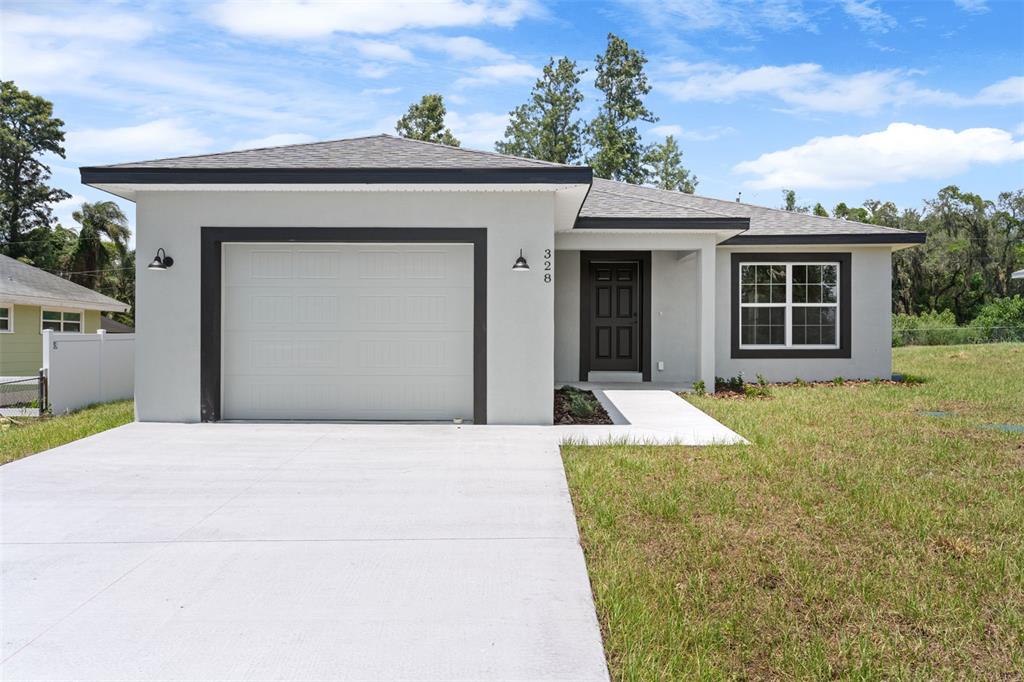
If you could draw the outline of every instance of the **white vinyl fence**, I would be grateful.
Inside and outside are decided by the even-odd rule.
[[[60,414],[92,404],[134,397],[134,334],[108,334],[101,330],[94,334],[61,333],[44,330],[43,368],[47,381],[48,403],[53,414]]]

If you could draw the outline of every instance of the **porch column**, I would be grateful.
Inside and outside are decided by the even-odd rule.
[[[716,246],[714,240],[709,238],[702,245],[698,252],[700,292],[699,305],[699,345],[698,376],[704,382],[706,391],[713,392],[715,384],[715,347],[716,273]]]

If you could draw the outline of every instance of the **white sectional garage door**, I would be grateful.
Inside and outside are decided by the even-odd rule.
[[[223,245],[222,362],[222,414],[225,419],[419,420],[472,419],[473,408],[473,245],[391,244],[258,244]]]

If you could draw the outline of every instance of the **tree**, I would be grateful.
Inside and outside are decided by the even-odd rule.
[[[542,76],[535,83],[528,102],[517,107],[510,112],[510,121],[505,131],[505,140],[496,142],[495,148],[500,153],[560,163],[573,163],[581,157],[583,126],[579,120],[574,120],[574,116],[584,98],[578,87],[583,70],[578,69],[575,61],[566,58],[556,61],[552,58],[544,68]]]
[[[405,114],[396,122],[396,130],[400,136],[411,139],[444,144],[457,147],[461,144],[449,128],[445,127],[446,108],[441,94],[425,94],[418,103],[413,103]]]
[[[829,212],[823,206],[820,202],[815,204],[813,211],[813,215],[821,217],[829,217]]]
[[[699,180],[687,169],[682,165],[682,153],[674,137],[669,134],[663,143],[651,145],[645,154],[644,161],[649,181],[661,189],[679,191],[692,195]]]
[[[783,189],[782,191],[784,198],[784,210],[800,213],[806,213],[810,210],[808,206],[801,206],[797,205],[797,198],[795,190],[787,189]]]
[[[83,203],[81,209],[74,212],[73,217],[81,225],[76,244],[70,256],[68,267],[71,272],[70,280],[88,288],[108,292],[110,287],[99,285],[118,278],[113,276],[105,277],[112,270],[123,266],[128,254],[127,243],[131,233],[128,227],[127,218],[116,203],[111,200],[93,203]]]
[[[624,40],[609,32],[606,53],[597,56],[595,86],[605,94],[597,114],[587,127],[587,138],[592,151],[587,160],[597,177],[641,184],[647,179],[643,160],[644,151],[635,122],[640,121],[652,123],[658,120],[644,103],[643,99],[652,89],[643,70],[647,60],[642,51],[632,49]]]
[[[45,238],[45,232],[50,229],[53,219],[50,204],[71,197],[67,192],[47,185],[51,172],[49,167],[40,160],[42,154],[51,153],[64,158],[62,120],[53,117],[53,107],[50,102],[18,88],[13,81],[1,81],[0,86],[0,252],[14,258],[25,258],[31,251],[29,242]],[[33,234],[33,240],[28,240],[27,233],[43,230],[43,234]]]

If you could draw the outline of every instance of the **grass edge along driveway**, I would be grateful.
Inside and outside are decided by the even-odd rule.
[[[1021,679],[1024,661],[1024,435],[985,428],[988,423],[1024,423],[1024,344],[902,348],[894,350],[894,370],[924,378],[920,386],[856,384],[773,388],[771,399],[688,398],[751,441],[752,445],[707,447],[565,446],[563,454],[612,676],[620,680],[759,678],[956,678]],[[948,412],[950,416],[924,416],[921,412]]]
[[[23,457],[62,445],[130,422],[134,420],[133,401],[129,400],[94,405],[60,416],[37,418],[18,418],[0,422],[0,464],[5,464]]]

